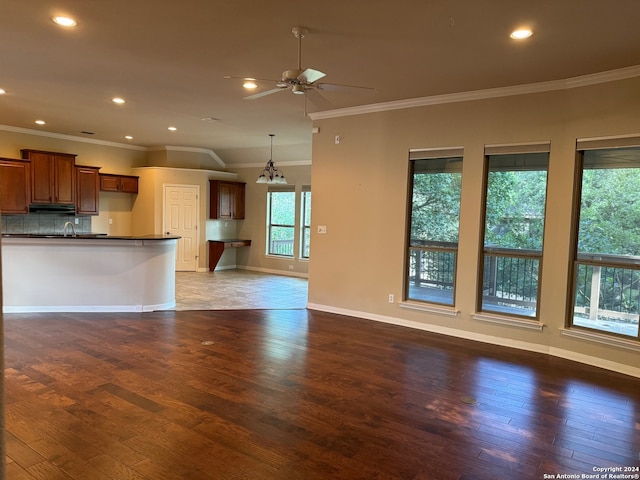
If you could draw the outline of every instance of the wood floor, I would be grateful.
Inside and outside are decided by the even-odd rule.
[[[136,314],[5,314],[7,474],[10,480],[275,479],[343,479],[488,480],[560,478],[562,474],[594,474],[594,468],[619,467],[635,468],[640,465],[640,380],[551,357],[437,335],[396,326],[300,309],[296,310],[177,311]]]

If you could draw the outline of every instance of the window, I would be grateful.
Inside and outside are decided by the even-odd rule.
[[[418,151],[410,151],[410,192],[409,213],[410,225],[408,229],[405,299],[414,300],[446,305],[454,305],[455,276],[458,240],[462,168],[462,149],[446,149],[448,150]]]
[[[303,186],[302,190],[301,213],[301,225],[302,229],[301,236],[300,258],[309,259],[311,226],[311,195],[310,186]]]
[[[568,323],[572,326],[639,339],[640,293],[640,177],[640,147],[598,148],[597,141],[578,142],[579,179],[578,196],[579,207],[576,220],[577,233],[574,248],[572,302],[574,307]]]
[[[506,147],[485,147],[486,175],[483,243],[478,310],[485,312],[538,318],[539,286],[541,267],[545,211],[549,144]]]
[[[267,200],[267,226],[268,230],[267,235],[268,240],[267,245],[267,254],[285,257],[294,257],[295,217],[295,207],[296,195],[294,189],[277,189],[270,187]]]

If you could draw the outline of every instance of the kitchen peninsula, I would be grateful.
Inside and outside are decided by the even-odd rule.
[[[175,256],[178,237],[169,235],[125,236],[82,235],[72,236],[33,234],[2,234],[2,271],[4,298],[3,313],[50,312],[140,312],[175,308]]]

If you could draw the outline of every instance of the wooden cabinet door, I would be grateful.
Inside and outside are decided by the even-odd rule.
[[[120,176],[120,191],[126,193],[138,193],[138,177],[132,176]]]
[[[239,219],[244,219],[245,215],[245,183],[235,183],[234,208],[234,218]]]
[[[23,149],[21,152],[24,159],[28,159],[31,163],[31,203],[44,204],[75,204],[75,155],[69,154]]]
[[[30,162],[22,160],[4,159],[0,159],[0,211],[4,214],[23,214],[28,213],[30,198]]]
[[[229,182],[214,180],[210,180],[210,214],[209,218],[214,219],[244,219],[245,203],[244,199],[245,193],[245,184],[240,182]]]
[[[75,182],[76,178],[75,163],[75,157],[55,155],[51,159],[53,166],[54,179],[53,186],[53,203],[60,204],[75,204]]]
[[[99,215],[99,167],[87,167],[81,166],[76,168],[76,213],[79,215]]]
[[[46,204],[53,202],[53,166],[49,155],[44,153],[35,152],[31,152],[28,157],[31,163],[31,203]]]
[[[118,192],[119,186],[118,176],[114,175],[102,174],[100,176],[100,190],[103,191]]]
[[[220,182],[218,188],[218,218],[223,219],[230,219],[234,218],[235,189],[233,184]]]

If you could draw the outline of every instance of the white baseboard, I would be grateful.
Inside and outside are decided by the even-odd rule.
[[[176,306],[175,300],[164,304],[144,305],[96,305],[50,306],[3,306],[3,313],[7,314],[14,313],[118,313],[141,312],[151,312],[161,310],[173,310]]]
[[[457,329],[407,320],[365,312],[339,308],[331,306],[312,303],[307,303],[308,309],[377,321],[455,337],[533,352],[546,354],[624,374],[635,377],[640,378],[640,368],[572,351],[550,346],[516,340]]]
[[[256,267],[238,266],[234,268],[245,270],[278,275],[288,276],[302,278],[309,278],[307,273],[296,272],[285,270],[268,269]]]

